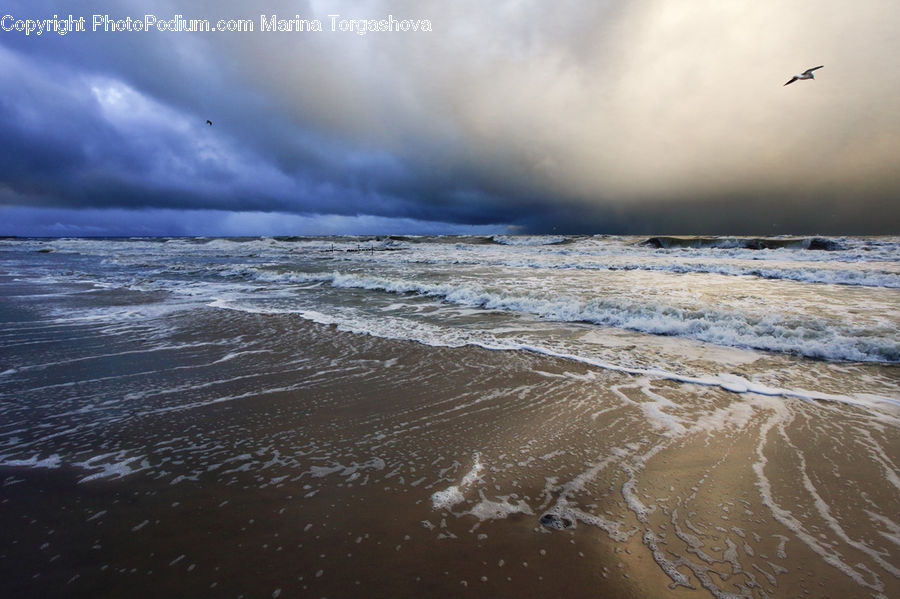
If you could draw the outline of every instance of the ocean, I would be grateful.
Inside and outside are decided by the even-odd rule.
[[[900,237],[861,237],[495,236],[0,239],[0,574],[15,596],[416,597],[421,595],[515,597],[888,597],[900,595]]]

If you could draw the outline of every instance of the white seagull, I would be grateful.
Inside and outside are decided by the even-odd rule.
[[[818,69],[823,68],[824,64],[819,66],[808,69],[802,73],[797,75],[794,75],[793,78],[783,85],[785,86],[794,82],[794,81],[801,80],[814,79],[813,71]]]

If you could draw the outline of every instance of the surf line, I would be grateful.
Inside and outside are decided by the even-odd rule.
[[[857,405],[863,403],[846,396],[809,391],[777,388],[756,384],[735,375],[729,381],[720,377],[707,377],[703,378],[677,374],[659,369],[644,369],[621,366],[590,358],[525,344],[502,346],[493,346],[482,343],[473,343],[488,350],[521,350],[582,363],[599,368],[639,376],[647,376],[710,387],[718,387],[726,391],[742,394],[749,393],[772,397],[780,396],[800,399],[804,401],[826,401]],[[879,396],[879,400],[900,406],[900,400]]]
[[[753,383],[743,378],[733,375],[727,380],[720,376],[703,378],[677,374],[659,369],[644,369],[621,366],[590,358],[526,344],[494,344],[476,341],[470,341],[459,344],[482,348],[491,351],[526,351],[576,362],[603,369],[638,376],[646,376],[709,387],[717,387],[733,393],[753,393],[764,396],[794,398],[809,402],[816,401],[826,401],[868,407],[867,403],[845,396],[810,391],[775,388]],[[304,310],[299,312],[290,312],[304,319],[322,325],[337,325],[339,329],[351,333],[386,338],[392,338],[418,342],[424,345],[454,347],[458,346],[427,342],[414,337],[407,337],[380,335],[364,328],[341,322],[336,318],[311,310]],[[217,300],[206,305],[216,308],[248,312],[254,312],[252,308],[228,306],[223,300]],[[878,401],[882,401],[900,407],[900,400],[882,396],[877,396]]]

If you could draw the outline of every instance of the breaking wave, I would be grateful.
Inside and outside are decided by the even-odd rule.
[[[403,279],[334,272],[311,274],[296,273],[284,276],[297,283],[329,283],[332,287],[361,289],[398,294],[413,294],[441,299],[457,305],[530,314],[550,321],[583,322],[659,335],[685,337],[713,344],[795,354],[818,359],[853,361],[900,362],[900,342],[889,328],[882,330],[832,322],[815,315],[790,315],[771,310],[758,315],[718,309],[714,307],[695,308],[681,307],[650,300],[637,301],[633,299],[602,297],[587,299],[544,297],[522,293],[494,291],[477,285],[454,283],[427,283]]]
[[[496,235],[491,239],[496,243],[501,245],[518,246],[529,246],[558,245],[567,242],[568,238],[564,236],[551,236],[543,235],[537,236],[515,235]]]
[[[642,244],[658,249],[694,248],[711,249],[733,249],[768,250],[783,249],[837,251],[845,249],[838,241],[821,237],[735,237],[671,236],[656,236],[645,240]]]

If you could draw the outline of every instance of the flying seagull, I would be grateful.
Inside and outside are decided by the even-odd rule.
[[[212,124],[211,120],[206,120],[206,123],[210,126],[212,126]]]
[[[814,79],[813,71],[818,69],[823,68],[824,64],[819,66],[808,69],[802,73],[797,75],[794,75],[793,78],[783,85],[785,86],[794,82],[794,81],[801,80]]]

